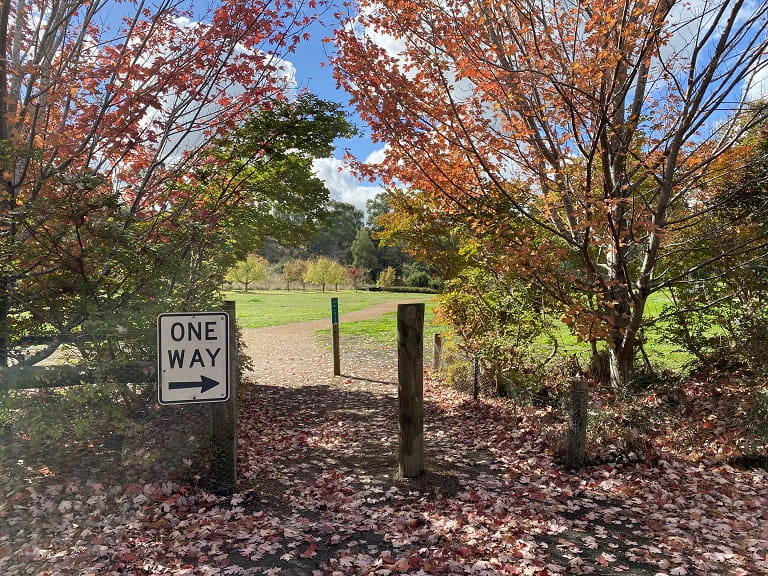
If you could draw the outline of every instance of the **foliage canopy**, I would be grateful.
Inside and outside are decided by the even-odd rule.
[[[382,164],[360,166],[361,171],[404,189],[393,198],[406,208],[398,213],[422,229],[442,225],[449,240],[456,224],[484,244],[495,273],[515,273],[557,301],[573,331],[586,340],[607,342],[613,386],[625,387],[632,378],[634,357],[649,295],[685,278],[703,264],[701,260],[669,273],[682,254],[697,256],[698,238],[684,238],[684,231],[707,216],[713,205],[705,200],[710,181],[744,173],[744,162],[731,162],[726,173],[715,171],[715,164],[741,142],[745,134],[765,120],[766,106],[747,104],[751,81],[768,67],[766,25],[768,5],[720,0],[693,4],[671,0],[601,0],[591,3],[476,0],[444,3],[358,0],[356,12],[337,33],[337,75],[376,139],[389,144]],[[765,243],[756,235],[751,241],[730,245],[720,255],[756,253]]]

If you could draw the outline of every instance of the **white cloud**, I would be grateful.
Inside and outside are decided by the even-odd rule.
[[[747,88],[747,100],[750,101],[762,100],[768,98],[768,63],[763,63],[759,69],[757,69],[749,80]]]
[[[385,155],[387,150],[387,146],[378,149],[372,152],[366,157],[365,162],[367,164],[381,164],[384,160]]]
[[[316,159],[313,163],[313,167],[317,176],[324,182],[329,191],[332,199],[351,204],[361,210],[366,211],[366,202],[385,190],[382,187],[374,184],[366,184],[362,182],[354,175],[349,167],[342,160],[334,158]]]

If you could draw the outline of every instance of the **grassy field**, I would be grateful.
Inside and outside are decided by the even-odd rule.
[[[226,292],[223,299],[235,301],[237,318],[241,328],[255,328],[322,319],[331,317],[331,298],[338,298],[340,316],[345,313],[364,309],[385,302],[395,302],[421,300],[428,302],[433,296],[426,294],[398,293],[390,292],[342,291],[310,292],[306,291],[258,291],[249,293],[237,292]],[[374,325],[367,326],[372,330]]]
[[[340,325],[340,336],[345,337],[351,337],[375,346],[381,346],[392,347],[396,346],[397,336],[397,312],[388,312],[376,319],[344,323]],[[427,301],[425,306],[424,337],[426,342],[432,342],[435,333],[441,332],[441,327],[435,324],[435,316],[434,312],[435,302]],[[330,341],[331,335],[331,327],[317,332],[321,339]]]
[[[283,291],[225,292],[225,299],[236,301],[238,322],[242,328],[255,328],[328,318],[330,322],[330,298],[338,298],[340,314],[363,309],[384,302],[422,300],[426,303],[425,326],[425,340],[430,343],[434,334],[446,330],[435,324],[433,295],[401,293],[354,291],[323,292]],[[396,313],[391,311],[376,319],[343,323],[340,329],[342,336],[354,338],[378,346],[395,346],[397,334]],[[653,364],[658,368],[679,371],[692,357],[670,343],[657,331],[650,331],[646,344],[646,350]],[[587,356],[588,345],[578,342],[562,324],[557,331],[561,352],[566,355]],[[647,316],[651,317],[659,314],[666,303],[666,295],[654,295],[648,303]],[[318,332],[319,339],[330,341],[331,326]]]

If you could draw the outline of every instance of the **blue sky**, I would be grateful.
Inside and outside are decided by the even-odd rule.
[[[359,136],[353,139],[344,139],[337,141],[337,150],[334,158],[316,162],[315,167],[319,176],[325,183],[331,193],[331,198],[352,204],[364,211],[366,201],[382,191],[382,188],[367,182],[362,182],[353,176],[342,160],[346,149],[352,152],[356,158],[364,160],[384,149],[382,144],[371,142],[367,128],[354,112],[349,105],[349,97],[343,90],[337,89],[331,68],[327,61],[328,55],[333,49],[332,44],[322,42],[322,38],[330,36],[335,22],[330,14],[326,17],[327,23],[319,21],[313,24],[309,30],[310,40],[299,45],[296,52],[285,57],[295,67],[295,79],[299,89],[306,89],[321,98],[343,104],[350,114],[350,118],[359,130]]]

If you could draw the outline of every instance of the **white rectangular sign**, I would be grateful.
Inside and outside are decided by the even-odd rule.
[[[167,404],[228,401],[230,395],[229,316],[224,312],[203,312],[199,313],[173,313],[161,314],[157,319],[158,339],[158,399],[161,404]]]

